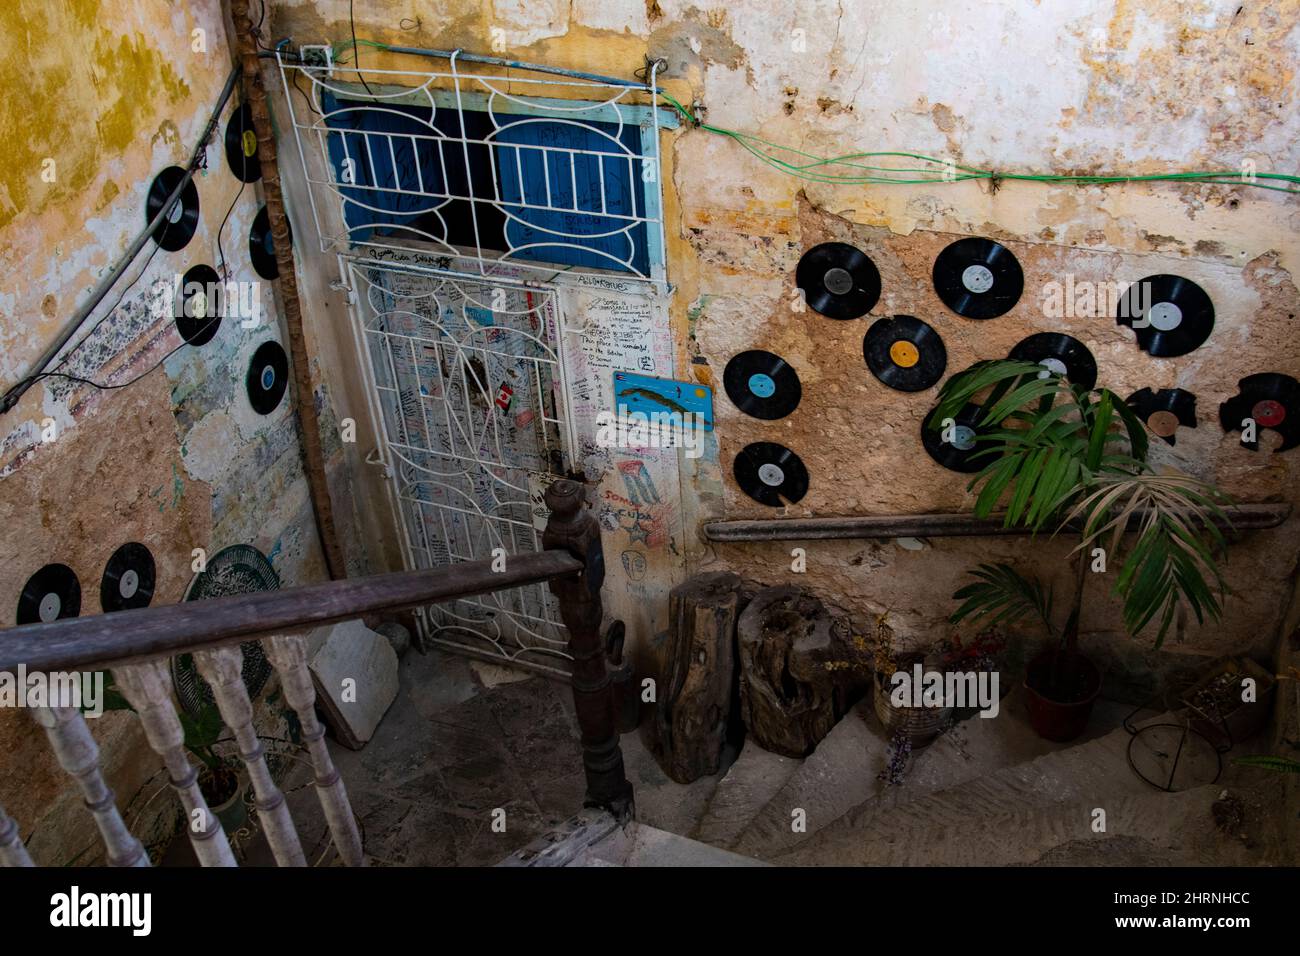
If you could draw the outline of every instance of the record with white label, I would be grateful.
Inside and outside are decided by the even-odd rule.
[[[159,224],[151,234],[155,242],[165,251],[177,251],[185,248],[196,232],[200,214],[199,194],[194,181],[189,179],[169,213]],[[169,196],[186,177],[186,170],[176,166],[170,166],[163,169],[155,178],[151,184],[146,197],[146,223],[151,222],[163,208]]]
[[[1080,341],[1066,334],[1053,332],[1044,332],[1031,335],[1019,342],[1009,353],[1009,359],[1039,363],[1045,369],[1038,376],[1044,378],[1053,373],[1064,376],[1070,383],[1090,390],[1095,387],[1097,378],[1097,364],[1089,349]]]
[[[795,370],[779,356],[763,350],[751,350],[734,355],[728,362],[723,375],[724,388],[731,401],[742,411],[754,417],[767,420],[779,419],[793,412],[801,398],[801,384]]]
[[[733,464],[733,474],[738,484],[747,495],[759,503],[773,507],[780,507],[798,502],[806,494],[809,483],[808,473],[800,458],[791,450],[779,444],[770,442],[757,442],[746,446],[737,456]]]
[[[953,418],[952,422],[947,425],[935,420],[935,409],[922,422],[922,443],[930,457],[947,469],[968,474],[978,472],[993,460],[993,456],[987,452],[987,444],[976,440],[989,431],[988,427],[978,424],[984,409],[975,403],[967,403]]]
[[[41,568],[28,579],[21,593],[16,612],[16,623],[20,625],[51,622],[60,619],[77,617],[80,611],[81,589],[76,575],[67,565],[52,563]]]
[[[826,242],[818,245],[807,251],[799,261],[796,271],[796,282],[808,305],[821,315],[840,320],[856,319],[868,313],[878,300],[881,292],[881,280],[877,268],[866,254],[852,245],[840,242]]]
[[[988,320],[1004,314],[1016,304],[1023,292],[1024,280],[1022,269],[1015,256],[1005,247],[989,238],[969,237],[953,242],[941,252],[934,263],[932,276],[935,290],[942,302],[955,313],[971,319]]]
[[[155,563],[147,547],[137,542],[130,542],[119,547],[109,559],[101,580],[100,600],[102,609],[107,612],[146,607],[151,603],[155,585]]]
[[[1116,323],[1134,329],[1139,347],[1154,357],[1176,357],[1190,353],[1206,341],[1214,328],[1215,312],[1211,299],[1200,286],[1188,279],[1176,275],[1156,274],[1145,278],[1129,287],[1120,299]]]
[[[176,324],[178,331],[187,344],[198,347],[206,344],[215,336],[222,321],[224,292],[219,275],[211,265],[197,264],[186,271],[182,278],[177,307]]]

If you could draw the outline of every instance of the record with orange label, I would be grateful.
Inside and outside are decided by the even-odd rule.
[[[892,388],[906,392],[921,391],[934,385],[942,376],[946,368],[947,354],[942,338],[930,325],[912,316],[900,315],[875,321],[864,336],[863,351],[865,360],[872,373],[883,383]]]

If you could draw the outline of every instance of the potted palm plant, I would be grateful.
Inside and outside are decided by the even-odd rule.
[[[1117,568],[1113,590],[1122,603],[1124,627],[1134,637],[1154,627],[1156,647],[1162,643],[1180,606],[1188,607],[1199,622],[1220,617],[1225,584],[1215,556],[1223,550],[1226,495],[1194,476],[1156,470],[1148,461],[1149,444],[1144,425],[1122,399],[1107,389],[1085,389],[1031,361],[983,361],[952,377],[941,390],[938,405],[927,420],[927,428],[949,428],[969,403],[980,406],[975,439],[983,466],[968,486],[978,491],[974,512],[982,518],[1005,506],[1004,526],[1025,528],[1035,534],[1051,525],[1054,534],[1068,527],[1080,535],[1074,554],[1075,584],[1064,626],[1054,626],[1051,590],[1007,565],[983,565],[974,572],[976,581],[953,594],[961,603],[952,621],[988,619],[994,623],[1036,616],[1055,640],[1026,666],[1026,682],[1031,720],[1039,735],[1062,742],[1082,734],[1101,684],[1099,668],[1078,650],[1079,623],[1087,576],[1097,547],[1111,569]]]

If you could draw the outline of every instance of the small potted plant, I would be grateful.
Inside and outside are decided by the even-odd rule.
[[[1125,629],[1134,636],[1154,625],[1156,647],[1160,646],[1181,604],[1190,608],[1198,621],[1219,618],[1225,585],[1215,557],[1225,543],[1217,524],[1226,523],[1224,495],[1211,485],[1189,475],[1158,472],[1147,462],[1149,445],[1144,426],[1123,400],[1109,390],[1079,387],[1033,362],[1003,360],[978,363],[949,379],[925,427],[941,430],[972,402],[982,408],[976,422],[977,455],[986,463],[968,486],[978,491],[974,514],[986,518],[1005,502],[1004,525],[1038,532],[1052,524],[1057,531],[1072,525],[1080,534],[1075,553],[1075,585],[1066,622],[1059,630],[1052,623],[1050,590],[1007,565],[982,565],[973,572],[977,580],[953,595],[962,603],[952,618],[1003,622],[1036,615],[1056,641],[1027,665],[1025,681],[1031,721],[1039,734],[1055,741],[1069,741],[1083,732],[1102,681],[1098,667],[1078,650],[1079,625],[1088,568],[1095,548],[1103,544],[1109,566],[1118,568],[1113,590],[1122,602]]]

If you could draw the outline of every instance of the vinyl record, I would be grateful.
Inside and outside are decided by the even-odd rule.
[[[1300,444],[1300,382],[1291,376],[1279,373],[1258,373],[1239,380],[1239,394],[1220,405],[1220,422],[1225,431],[1243,431],[1243,421],[1252,418],[1256,426],[1256,440],[1260,429],[1269,428],[1282,436],[1283,441],[1275,450],[1286,451]],[[1258,440],[1241,443],[1252,450],[1258,450]]]
[[[806,495],[809,482],[807,470],[798,456],[792,451],[779,444],[768,442],[757,442],[746,446],[737,456],[733,465],[733,474],[740,487],[748,496],[762,504],[775,507],[796,503]]]
[[[1147,277],[1129,287],[1121,298],[1116,323],[1134,329],[1139,347],[1154,357],[1176,357],[1190,353],[1206,341],[1212,332],[1215,314],[1213,304],[1207,293],[1198,284],[1179,276],[1160,274]]]
[[[182,190],[168,217],[164,219],[152,233],[152,237],[163,250],[176,251],[184,248],[194,236],[199,221],[200,207],[197,187],[191,179]],[[168,166],[155,177],[148,191],[146,202],[146,223],[150,222],[160,212],[169,196],[186,175],[186,170],[176,166]]]
[[[264,204],[257,214],[251,227],[249,243],[250,256],[254,269],[259,276],[268,280],[275,280],[279,275],[267,208]],[[292,229],[290,224],[288,239],[292,244]]]
[[[1063,333],[1045,332],[1031,335],[1019,342],[1009,353],[1009,359],[1036,362],[1045,367],[1038,377],[1043,378],[1052,373],[1062,375],[1072,384],[1091,390],[1097,383],[1097,363],[1085,345],[1077,339]]]
[[[1195,428],[1197,424],[1196,413],[1196,396],[1191,392],[1178,388],[1167,388],[1154,392],[1149,388],[1144,388],[1127,397],[1126,402],[1153,433],[1172,446],[1176,443],[1175,433],[1178,427]]]
[[[277,408],[286,391],[288,383],[288,362],[286,354],[278,342],[268,341],[258,347],[250,363],[246,378],[246,388],[250,402],[255,411],[265,416]]]
[[[260,178],[261,172],[258,151],[258,143],[249,103],[243,103],[232,115],[226,128],[224,143],[227,161],[232,173],[242,182],[251,183]]]
[[[799,379],[794,369],[779,356],[762,350],[752,350],[737,354],[728,362],[723,375],[724,387],[729,398],[742,411],[756,418],[768,420],[779,419],[793,412],[799,403],[802,393]]]
[[[182,278],[175,320],[178,331],[187,344],[197,347],[204,345],[215,336],[221,323],[223,312],[223,290],[219,275],[213,267],[205,264],[198,264],[189,269]]]
[[[49,622],[54,620],[77,617],[80,610],[81,588],[75,573],[67,566],[55,563],[44,566],[29,578],[24,586],[17,606],[16,621],[18,625]]]
[[[101,580],[100,600],[102,609],[107,612],[146,607],[150,604],[155,588],[155,563],[147,547],[134,541],[120,546],[109,559]]]
[[[1023,272],[1015,256],[1001,244],[987,238],[969,237],[953,242],[938,255],[933,268],[933,281],[936,292],[947,308],[964,317],[983,320],[995,318],[1009,311],[1021,296],[1024,284]]]
[[[934,385],[942,376],[946,368],[947,354],[942,338],[931,326],[913,316],[900,315],[881,319],[873,323],[864,337],[863,346],[864,358],[872,373],[887,386],[905,392],[921,391]]]
[[[987,433],[987,429],[976,424],[983,411],[982,407],[974,403],[967,403],[954,417],[954,426],[951,440],[945,440],[943,428],[931,428],[934,411],[927,415],[922,424],[922,440],[927,453],[942,466],[951,470],[968,474],[980,471],[992,460],[992,456],[984,452],[987,446],[976,441],[978,436]]]
[[[803,291],[807,304],[817,312],[830,318],[843,320],[859,318],[873,308],[880,297],[881,285],[879,273],[873,262],[860,250],[848,244],[837,242],[829,242],[818,245],[807,251],[799,261],[796,272],[796,284]]]

